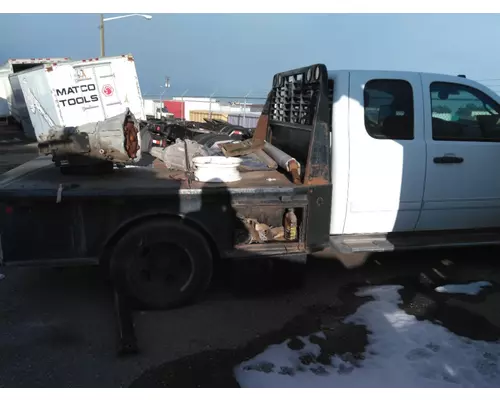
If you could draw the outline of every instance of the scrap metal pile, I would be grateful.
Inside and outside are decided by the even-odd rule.
[[[62,126],[54,126],[45,134],[40,135],[38,145],[39,153],[45,155],[51,155],[57,167],[63,164],[83,165],[87,164],[104,163],[110,164],[117,163],[135,163],[141,160],[140,142],[141,142],[140,124],[128,108],[125,112],[102,121],[87,123],[76,127]]]
[[[254,130],[231,124],[221,120],[215,119],[204,119],[205,122],[186,121],[181,119],[171,118],[173,119],[155,120],[149,121],[142,127],[142,132],[149,134],[151,138],[151,147],[166,147],[171,144],[175,143],[177,139],[188,139],[193,140],[202,144],[211,145],[216,141],[225,139],[238,140],[245,140],[251,138]]]
[[[51,155],[56,166],[80,166],[102,164],[112,165],[137,164],[145,153],[151,154],[154,148],[164,149],[180,141],[191,141],[210,148],[214,143],[222,141],[238,141],[252,138],[253,130],[218,120],[206,120],[202,123],[182,120],[176,118],[147,121],[138,121],[128,108],[124,113],[101,121],[72,127],[68,126],[53,126],[46,134],[40,135],[38,147],[41,155]]]
[[[206,119],[202,122],[187,121],[173,118],[160,120],[138,121],[129,109],[123,113],[99,122],[89,123],[75,127],[53,127],[47,133],[39,137],[39,150],[41,154],[52,155],[53,160],[63,173],[112,172],[115,165],[137,164],[146,153],[163,162],[168,169],[187,172],[190,179],[206,182],[210,181],[229,182],[241,180],[240,171],[270,171],[280,168],[291,174],[294,183],[300,183],[301,168],[298,161],[264,140],[255,138],[253,129],[246,128],[215,119]]]

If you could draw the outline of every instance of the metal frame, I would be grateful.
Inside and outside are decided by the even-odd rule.
[[[308,145],[308,152],[305,158],[306,166],[303,178],[303,182],[310,185],[319,184],[329,184],[331,179],[331,170],[330,127],[331,123],[329,101],[329,88],[327,67],[323,64],[314,64],[309,66],[276,74],[273,78],[273,88],[268,96],[263,114],[268,116],[268,126],[266,140],[271,143],[288,141],[289,153],[292,157],[297,157],[293,152],[294,147],[293,140],[301,141],[300,146],[307,139]],[[287,138],[282,137],[285,131]]]

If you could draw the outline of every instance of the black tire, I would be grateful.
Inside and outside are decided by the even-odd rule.
[[[152,136],[147,126],[140,130],[141,141],[140,145],[141,149],[141,153],[148,153],[151,151],[152,145]]]
[[[134,227],[123,236],[114,247],[110,259],[110,272],[113,281],[119,291],[144,307],[152,309],[173,309],[189,304],[197,300],[209,286],[212,277],[213,263],[212,255],[209,245],[203,236],[196,230],[176,220],[161,219],[154,221],[149,221]]]

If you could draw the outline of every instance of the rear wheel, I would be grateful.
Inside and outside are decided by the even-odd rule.
[[[147,308],[162,309],[168,309],[180,307],[194,301],[205,292],[210,283],[212,275],[212,256],[210,248],[204,237],[196,230],[178,221],[164,219],[156,221],[149,221],[133,228],[123,236],[115,246],[110,259],[111,276],[118,290]]]

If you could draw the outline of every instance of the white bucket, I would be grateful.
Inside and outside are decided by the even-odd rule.
[[[210,181],[215,182],[232,182],[241,180],[241,176],[237,168],[241,163],[241,159],[235,157],[213,156],[199,156],[192,159],[195,169],[194,174],[197,181],[206,182]]]

